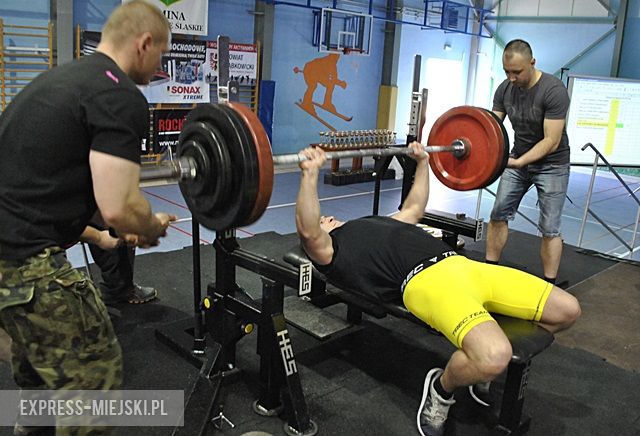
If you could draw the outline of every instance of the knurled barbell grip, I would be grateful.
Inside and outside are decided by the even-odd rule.
[[[413,154],[413,149],[409,147],[388,147],[386,148],[369,148],[337,151],[324,153],[327,160],[336,159],[341,159],[357,157],[377,157]],[[451,145],[439,145],[423,146],[424,150],[429,153],[444,152],[462,153],[465,149],[464,142],[457,140]],[[273,162],[274,166],[285,165],[298,164],[308,159],[303,154],[285,154],[273,156]]]

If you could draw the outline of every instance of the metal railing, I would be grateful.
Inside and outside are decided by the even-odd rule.
[[[640,218],[640,201],[634,192],[630,188],[615,169],[592,143],[586,143],[581,150],[583,151],[590,147],[594,151],[595,157],[584,211],[579,233],[578,243],[578,247],[581,247],[586,223],[588,215],[592,216],[628,250],[623,256],[627,256],[631,257],[634,251]],[[601,160],[604,164],[619,181],[624,188],[629,192],[630,197],[632,197],[638,205],[631,242],[629,244],[625,241],[590,208],[590,204],[597,170],[600,162]]]

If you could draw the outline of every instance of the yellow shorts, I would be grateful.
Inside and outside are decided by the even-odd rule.
[[[464,337],[473,327],[485,321],[493,320],[489,312],[496,313],[527,320],[539,321],[545,304],[552,289],[553,285],[533,275],[516,269],[474,261],[458,254],[442,260],[418,273],[409,280],[404,289],[403,300],[407,309],[420,319],[445,335],[452,343],[461,348]]]

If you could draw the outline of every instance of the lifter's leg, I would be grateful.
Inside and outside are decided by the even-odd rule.
[[[425,380],[423,395],[416,419],[419,432],[422,436],[431,435],[442,435],[450,407],[454,404],[453,391],[459,387],[492,380],[504,371],[511,358],[512,352],[510,343],[496,322],[492,320],[480,323],[471,329],[464,338],[462,344],[462,349],[457,350],[450,359],[444,371],[438,368],[430,370]]]
[[[506,336],[497,323],[493,321],[488,321],[477,325],[470,330],[464,338],[462,348],[455,351],[446,366],[441,379],[442,387],[448,392],[452,392],[457,388],[471,385],[492,380],[501,374],[507,366],[512,356],[512,348]]]
[[[581,308],[576,298],[572,295],[558,287],[554,286],[545,304],[541,318],[538,324],[553,333],[567,329],[573,325],[581,313]]]

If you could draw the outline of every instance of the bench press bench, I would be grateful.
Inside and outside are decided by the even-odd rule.
[[[531,418],[523,414],[523,406],[528,379],[528,375],[532,359],[551,345],[554,340],[554,335],[533,322],[494,314],[494,317],[507,336],[512,346],[513,354],[508,367],[497,423],[492,430],[492,434],[507,435],[518,435],[526,433],[529,427]],[[406,319],[428,329],[432,332],[437,333],[422,321],[409,312],[400,300],[392,302],[384,302],[357,290],[343,288],[339,284],[327,282],[325,277],[313,267],[301,247],[296,246],[283,256],[284,261],[300,270],[301,275],[308,274],[309,270],[313,271],[313,284],[309,293],[304,297],[308,302],[295,303],[309,306],[309,302],[319,307],[326,307],[338,303],[347,304],[347,321],[353,324],[360,324],[363,312],[380,319],[388,315]],[[286,308],[287,318],[291,322],[290,311]],[[297,296],[287,297],[300,300]]]

